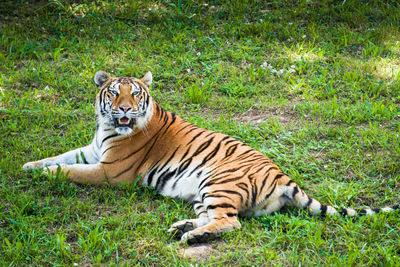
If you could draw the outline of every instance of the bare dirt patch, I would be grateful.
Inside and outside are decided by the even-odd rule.
[[[246,112],[242,113],[235,114],[234,119],[239,122],[244,123],[249,123],[258,125],[271,119],[276,119],[282,124],[286,125],[297,121],[298,117],[295,111],[288,108],[278,108],[280,109],[268,110],[247,110]]]
[[[212,244],[195,244],[197,245],[186,246],[179,249],[179,253],[184,257],[187,258],[196,259],[196,261],[202,262],[206,261],[209,257],[217,252]]]
[[[284,125],[295,124],[299,121],[299,116],[293,107],[293,105],[274,109],[250,109],[244,112],[236,113],[232,113],[232,119],[239,123],[243,123],[257,125],[267,122],[269,120],[277,120]],[[216,110],[208,108],[204,108],[200,111],[196,112],[197,113],[205,118],[211,119],[218,120],[223,116],[224,112],[223,110]]]

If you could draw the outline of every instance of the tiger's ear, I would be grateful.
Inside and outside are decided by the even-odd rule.
[[[97,71],[94,76],[94,80],[96,84],[99,88],[103,86],[105,82],[106,82],[112,77],[109,74],[103,71]]]
[[[140,80],[148,87],[152,84],[152,78],[153,80],[152,74],[149,70]]]

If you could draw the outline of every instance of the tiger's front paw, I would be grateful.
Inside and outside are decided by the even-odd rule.
[[[36,169],[45,168],[48,166],[53,166],[56,164],[53,161],[44,159],[45,160],[41,160],[29,162],[25,163],[22,168],[24,170]]]
[[[40,164],[39,164],[36,162],[28,162],[24,164],[22,168],[23,170],[27,170],[39,168],[41,167]]]
[[[172,236],[173,234],[173,238],[178,239],[182,239],[180,238],[184,235],[183,234],[194,229],[195,228],[192,221],[188,220],[184,220],[173,224],[168,230],[168,231]]]

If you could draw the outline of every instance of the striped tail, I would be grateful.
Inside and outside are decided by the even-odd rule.
[[[372,209],[367,207],[363,208],[354,209],[348,208],[340,208],[340,209],[327,205],[322,204],[317,200],[310,197],[296,184],[292,181],[287,187],[284,194],[290,200],[290,204],[294,206],[299,208],[306,209],[313,215],[317,215],[324,216],[328,214],[332,215],[339,214],[342,216],[352,216],[371,215],[376,214],[382,212],[392,212],[400,209],[400,205],[398,205],[391,207],[376,208]]]

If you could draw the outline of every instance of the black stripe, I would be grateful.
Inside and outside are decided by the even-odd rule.
[[[183,160],[187,155],[189,152],[191,148],[191,146],[189,146],[181,158],[180,161],[184,161]]]
[[[102,109],[102,103],[103,99],[102,94],[101,92],[99,95],[99,101],[100,109]]]
[[[321,213],[320,214],[321,216],[325,216],[327,211],[327,205],[321,204],[321,209],[320,207]]]
[[[206,161],[210,159],[215,156],[215,155],[218,151],[220,145],[218,143],[218,145],[214,150],[214,151],[209,154],[208,155],[208,156],[204,158],[202,162],[198,165],[190,172],[189,176],[191,175],[206,163]],[[206,149],[209,145],[213,139],[212,137],[209,141],[207,145],[207,147],[201,148],[201,150],[199,153],[200,153]],[[213,163],[210,163],[210,165],[213,165]],[[198,152],[200,149],[200,148],[199,147]],[[197,152],[196,150],[195,155]],[[205,143],[202,145],[203,146]],[[193,154],[192,156],[194,156]],[[215,164],[215,161],[214,162]]]
[[[100,147],[102,147],[105,141],[111,138],[118,136],[117,132],[116,134],[112,134],[104,138],[101,143]]]
[[[164,169],[174,157],[176,153],[180,147],[180,144],[174,151],[164,164],[159,168],[160,170],[160,171]]]
[[[313,199],[309,197],[308,201],[306,205],[306,207],[309,207],[311,204],[313,200]]]
[[[258,191],[257,186],[257,185],[255,182],[252,188],[252,202],[251,206],[254,207],[256,203],[256,199]]]
[[[216,180],[218,181],[213,180],[214,184],[223,184],[235,181],[242,179],[243,179],[243,176],[238,176],[240,177],[235,177],[223,180],[224,181],[220,181],[220,179]]]
[[[232,142],[238,141],[239,142],[238,140],[232,138],[232,139],[226,142],[225,145],[226,145]],[[228,137],[229,137],[229,136],[228,135]]]
[[[248,150],[237,156],[240,157],[247,154],[252,151],[253,151],[255,150],[251,148],[251,149]]]
[[[246,196],[246,204],[248,207],[249,202],[248,204],[249,200],[249,196],[248,185],[242,182],[237,184],[236,185],[236,186],[243,190],[244,192],[245,190]]]
[[[270,192],[271,193],[268,193],[265,197],[265,199],[268,199],[275,190],[275,189],[277,185],[277,184],[276,182]]]
[[[235,185],[237,186],[244,190],[247,190],[248,186],[246,183],[242,182]],[[244,189],[243,187],[244,185]]]
[[[192,124],[188,123],[187,124],[187,125],[183,127],[178,131],[175,133],[177,134],[188,127],[193,126]]]
[[[360,209],[358,209],[356,210],[359,215],[366,215],[367,213],[366,209],[362,208]]]
[[[285,175],[281,173],[276,175],[271,183],[271,185],[275,184],[277,180],[284,176]],[[270,172],[265,178],[263,182],[259,192],[260,192],[261,195],[262,191],[262,190],[265,185],[266,182],[270,174]]]
[[[192,158],[189,158],[183,162],[179,167],[178,170],[178,174],[183,172],[184,171],[188,168],[192,161]]]
[[[295,182],[292,180],[291,180],[285,185],[288,186],[290,185]]]
[[[199,137],[199,136],[205,132],[205,130],[204,130],[200,132],[192,138],[192,140],[186,145],[188,145],[194,141],[195,141],[195,139]]]
[[[113,145],[115,146],[110,146],[107,148],[102,152],[102,156],[109,150],[116,147],[121,146],[119,145]],[[114,163],[112,162],[102,162],[100,163],[107,164]]]
[[[148,175],[147,181],[147,185],[150,186],[152,182],[154,176],[158,169],[156,168],[153,169],[153,171],[152,169]]]
[[[166,124],[164,116],[166,116],[166,113],[164,109],[162,108],[160,108],[160,115],[159,119],[160,121],[164,120],[164,124],[165,122]]]
[[[104,113],[106,106],[104,105],[106,105],[105,101],[106,97],[105,99],[107,92],[105,89],[103,92],[103,97],[102,106],[103,106],[102,110]]]
[[[146,93],[146,102],[145,100],[146,104],[146,108],[147,108],[149,104],[149,100],[150,98]]]
[[[214,132],[210,132],[209,134],[204,137],[206,138],[214,134],[217,134]]]
[[[193,157],[197,156],[199,154],[205,150],[212,142],[214,138],[210,138],[209,140],[205,142],[201,145],[200,146],[194,153],[192,156]]]
[[[232,200],[229,196],[223,195],[213,195],[209,193],[206,194],[208,195],[203,196],[203,199],[202,199],[204,202],[204,199],[209,198],[227,198],[231,200]]]
[[[222,142],[225,140],[230,138],[230,136],[226,136],[221,140],[219,141]]]
[[[218,184],[222,184],[239,180],[243,178],[242,176],[238,176],[240,177],[236,177],[224,180],[225,181],[219,181],[222,179],[213,179],[209,181],[205,184],[202,187],[201,184],[203,184],[203,180],[202,182],[199,186],[199,191],[201,191],[206,187],[208,187],[212,185]]]
[[[238,213],[227,213],[225,214],[229,217],[234,217],[238,215]]]
[[[235,172],[242,168],[244,166],[239,167],[230,169],[225,169],[225,170],[220,172],[215,175],[218,176],[222,174],[227,173]]]
[[[262,191],[265,185],[267,180],[268,180],[270,173],[268,173],[266,177],[265,177],[263,181],[259,192],[260,192],[261,195],[262,193]]]
[[[373,208],[375,209],[371,209],[376,213],[382,212],[381,211],[381,209],[377,208]]]
[[[220,143],[218,143],[215,149],[211,152],[203,159],[203,163],[205,163],[214,157],[215,157],[215,156],[218,152],[220,148]]]
[[[278,173],[280,174],[277,174],[273,180],[273,182],[274,182],[284,176],[284,174],[282,173]]]
[[[137,165],[137,169],[139,169],[145,161],[152,150],[157,141],[158,137],[157,137],[146,153],[143,158],[141,162]],[[181,146],[178,146],[171,157],[172,159],[174,155],[179,148]],[[161,170],[165,167],[163,167],[159,170]],[[132,165],[133,167],[133,164]]]
[[[239,196],[241,200],[242,201],[243,201],[243,197],[239,192],[231,190],[216,190],[211,193],[223,193],[234,194],[239,195]]]
[[[205,182],[205,178],[199,185],[199,192],[203,190],[204,188],[214,184],[215,182],[215,180],[211,180],[203,185],[203,186],[201,185]]]
[[[207,213],[207,211],[205,210],[196,215],[199,216],[204,213]]]
[[[187,135],[193,131],[200,129],[196,126],[194,125],[190,125],[193,127],[186,133],[184,134]]]
[[[155,188],[155,189],[159,191],[160,189],[164,188],[165,184],[175,175],[176,170],[171,171],[170,172],[168,168],[163,174],[161,174],[156,183]]]
[[[200,182],[200,183],[198,187],[199,188],[201,188],[204,182],[205,183],[207,181],[208,177],[204,179]],[[200,189],[199,192],[201,191]]]
[[[297,185],[296,185],[293,190],[292,197],[293,199],[295,196],[299,191],[299,189]]]
[[[348,215],[348,212],[346,208],[342,208],[338,211],[341,216],[345,216]]]
[[[236,151],[238,144],[235,144],[231,146],[227,149],[225,156],[225,157],[229,157],[230,156]]]
[[[222,203],[222,204],[211,205],[207,206],[207,210],[209,209],[224,208],[232,208],[236,210],[237,210],[237,208],[231,204],[226,203]]]

